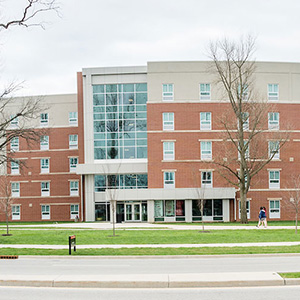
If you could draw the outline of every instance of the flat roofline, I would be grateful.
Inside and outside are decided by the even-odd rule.
[[[125,66],[105,67],[101,67],[83,68],[82,70],[82,74],[83,76],[90,75],[107,75],[126,74],[136,74],[138,73],[143,74],[147,74],[147,66],[145,65],[143,66]]]
[[[214,61],[210,60],[182,60],[166,61],[160,60],[162,61],[149,61],[146,63],[211,63]],[[252,60],[256,63],[262,63],[279,64],[300,64],[300,62],[282,61],[268,61]]]

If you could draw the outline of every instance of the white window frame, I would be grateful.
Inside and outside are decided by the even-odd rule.
[[[78,219],[79,217],[79,204],[71,204],[70,207],[70,219],[75,219],[77,215]]]
[[[78,113],[76,112],[69,112],[69,125],[72,126],[78,126]]]
[[[48,127],[49,123],[49,114],[47,113],[41,113],[40,118],[40,126],[43,127]]]
[[[239,95],[242,91],[241,99],[242,101],[247,102],[249,99],[249,87],[246,83],[245,85],[244,83],[243,90],[239,84],[238,91]],[[243,91],[240,90],[242,89]]]
[[[199,96],[200,100],[204,100],[206,101],[211,100],[211,87],[210,83],[200,83],[199,88]]]
[[[40,141],[40,150],[49,150],[49,136],[47,135],[45,136],[41,136]]]
[[[40,162],[41,168],[41,174],[45,174],[50,172],[50,159],[48,158],[41,158]]]
[[[280,189],[280,170],[269,170],[269,189]],[[279,178],[276,178],[277,177]]]
[[[163,142],[163,160],[175,160],[175,142],[170,142],[167,141]]]
[[[245,153],[245,159],[248,159],[246,160],[250,159],[250,154],[249,143]],[[241,158],[240,152],[238,149],[238,160],[242,159]],[[244,140],[244,145],[249,141]],[[239,143],[238,145],[238,146],[240,150]]]
[[[200,130],[211,130],[211,112],[200,112]]]
[[[268,141],[268,145],[269,157],[271,157],[271,155],[275,152],[276,152],[273,158],[271,159],[274,160],[279,160],[280,158],[280,151],[279,147],[280,145],[279,141]],[[274,149],[275,146],[275,149],[279,149],[276,151]],[[274,144],[276,143],[277,145]]]
[[[71,134],[73,135],[69,135],[69,149],[78,149],[78,135],[76,134]]]
[[[11,182],[11,196],[15,198],[16,197],[20,197],[20,183],[18,182]]]
[[[20,174],[20,170],[19,161],[11,161],[11,174],[14,175],[18,175]]]
[[[175,187],[175,172],[173,171],[165,171],[163,175],[164,183],[164,189],[174,189]]]
[[[174,99],[174,84],[173,84],[167,83],[169,84],[162,84],[162,100],[165,101],[173,101]]]
[[[78,157],[70,157],[69,160],[69,168],[71,173],[77,172],[76,171],[76,167],[78,163]],[[76,164],[74,164],[73,160],[76,160]]]
[[[11,206],[12,214],[12,220],[20,220],[20,216],[21,206],[19,205],[13,205]]]
[[[41,205],[41,219],[44,220],[49,220],[50,218],[51,208],[50,210],[50,205]]]
[[[272,219],[279,219],[281,214],[280,215],[281,209],[280,200],[276,199],[273,199],[269,200],[269,218]],[[279,205],[279,207],[275,207],[275,203],[278,203]]]
[[[174,129],[174,113],[172,112],[166,112],[162,114],[163,120],[163,130],[166,131],[173,131]]]
[[[208,170],[206,171],[201,171],[201,187],[210,188],[214,187],[213,186],[213,176],[212,178],[213,174],[212,171]],[[207,179],[207,175],[210,174],[210,179]]]
[[[280,124],[279,126],[279,116],[280,118],[279,112],[269,112],[268,115],[268,129],[271,130],[279,130]],[[277,118],[278,120],[276,120]]]
[[[268,100],[271,101],[278,101],[279,99],[279,84],[278,84],[272,83],[274,84],[268,84]]]
[[[70,181],[70,196],[79,196],[79,181],[77,181],[73,180],[75,181]]]
[[[11,122],[10,120],[10,128],[14,129],[19,127],[19,118],[17,117],[14,116],[16,115],[11,115],[10,118]]]
[[[46,182],[41,182],[41,196],[50,196],[50,182],[48,181],[44,181]]]
[[[250,218],[250,202],[251,204],[250,200],[246,200],[246,204],[247,216],[248,221]],[[239,212],[239,219],[241,219],[241,202],[242,201],[238,200]]]
[[[212,142],[210,141],[201,141],[200,145],[201,149],[201,160],[212,160]]]
[[[10,143],[10,147],[11,151],[15,151],[13,152],[19,151],[19,137],[16,137],[12,138],[12,139]]]
[[[243,128],[244,132],[245,131],[249,130],[249,113],[247,112],[242,112],[241,115],[242,113]],[[238,122],[238,129],[239,127],[239,120]]]

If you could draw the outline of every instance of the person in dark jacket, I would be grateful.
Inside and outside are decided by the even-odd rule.
[[[259,217],[259,221],[257,226],[255,227],[259,228],[261,226],[259,225],[264,225],[265,229],[267,227],[266,214],[266,208],[264,207],[260,207]]]

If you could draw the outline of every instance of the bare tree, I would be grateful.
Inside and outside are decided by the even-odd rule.
[[[11,190],[11,184],[6,174],[6,176],[1,177],[0,186],[0,212],[2,212],[5,214],[6,226],[6,234],[4,235],[8,236],[12,234],[9,234],[9,219],[12,215],[12,208],[13,202]]]
[[[277,110],[266,101],[256,92],[254,75],[255,69],[255,62],[252,58],[255,47],[255,39],[249,35],[247,38],[243,38],[238,42],[229,41],[228,39],[221,40],[210,44],[209,53],[212,60],[212,71],[217,74],[216,82],[220,87],[225,97],[224,98],[230,105],[231,109],[220,120],[223,131],[222,155],[214,159],[213,163],[219,166],[218,172],[230,183],[239,189],[241,205],[241,223],[247,223],[246,201],[252,178],[258,174],[274,157],[279,151],[288,139],[287,131],[283,133],[278,131],[267,132],[266,123],[268,119],[268,113]],[[268,146],[266,140],[272,141]]]
[[[285,208],[290,209],[293,211],[293,215],[295,219],[295,232],[297,235],[298,229],[298,218],[300,210],[300,175],[296,176],[292,176],[291,181],[291,189],[288,194],[288,198],[285,198],[284,200]]]

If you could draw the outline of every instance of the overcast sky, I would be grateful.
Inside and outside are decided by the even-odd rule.
[[[259,61],[276,61],[299,62],[300,50],[300,0],[294,0],[147,0],[59,0],[61,4],[61,18],[57,17],[54,13],[43,14],[43,19],[49,23],[44,31],[39,27],[23,28],[14,28],[6,32],[0,31],[0,82],[8,82],[12,80],[24,81],[23,88],[18,94],[25,95],[76,93],[76,73],[86,67],[146,65],[147,61],[170,61],[207,60],[206,49],[209,42],[223,37],[236,38],[249,33],[257,37],[255,58]],[[18,8],[27,0],[0,0],[0,18],[11,18],[22,12]]]

